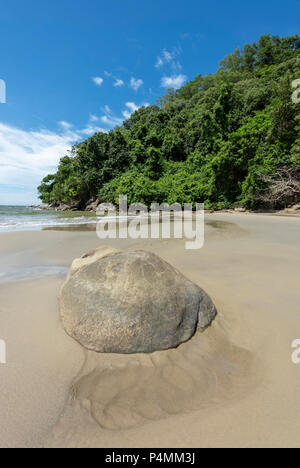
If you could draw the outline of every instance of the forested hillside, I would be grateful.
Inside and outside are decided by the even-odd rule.
[[[169,89],[156,105],[140,108],[121,126],[107,133],[98,133],[73,148],[72,153],[62,158],[56,174],[46,177],[39,188],[42,201],[47,203],[57,200],[64,202],[78,200],[83,205],[92,197],[111,202],[117,202],[120,194],[127,194],[130,202],[143,202],[149,205],[153,202],[183,203],[194,202],[205,202],[207,208],[229,208],[241,203],[252,209],[267,204],[282,206],[292,201],[299,201],[300,194],[295,188],[300,179],[300,104],[292,101],[292,83],[300,77],[300,36],[282,38],[266,35],[252,45],[248,45],[225,58],[214,75],[198,76],[177,91]],[[296,185],[290,188],[289,179]],[[281,183],[285,186],[280,190]]]

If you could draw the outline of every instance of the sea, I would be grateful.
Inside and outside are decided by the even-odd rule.
[[[9,232],[31,230],[41,230],[49,228],[60,228],[84,225],[95,224],[99,219],[95,213],[83,212],[57,212],[53,210],[44,210],[37,208],[22,206],[0,206],[0,232]]]

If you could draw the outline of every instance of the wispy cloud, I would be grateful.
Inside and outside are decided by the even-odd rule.
[[[114,87],[122,87],[124,85],[124,81],[120,79],[116,79],[116,80],[113,84]]]
[[[131,116],[135,111],[144,106],[148,106],[150,104],[146,102],[145,102],[139,105],[133,102],[127,102],[125,103],[125,107],[121,112],[121,117],[116,116],[114,112],[112,111],[108,105],[105,106],[103,110],[103,114],[105,114],[100,119],[103,124],[108,126],[109,128],[113,128],[113,127],[122,125],[123,122],[131,117]]]
[[[142,106],[138,106],[133,102],[128,102],[127,101],[126,106],[132,113],[139,109]],[[148,104],[143,104],[146,105]]]
[[[98,86],[101,86],[102,85],[104,80],[102,79],[104,78],[98,77],[94,77],[93,79],[92,77],[92,81]]]
[[[44,129],[33,131],[26,131],[0,122],[0,205],[7,203],[28,204],[37,202],[37,195],[36,188],[40,183],[43,177],[50,173],[56,172],[59,161],[62,156],[66,155],[73,145],[79,141],[100,131],[107,132],[107,130],[94,125],[92,115],[87,125],[81,129],[73,130],[73,125],[65,121],[59,122],[60,131],[56,132],[52,132]]]
[[[79,138],[82,138],[82,136],[91,136],[99,132],[106,132],[107,130],[102,128],[95,124],[101,119],[99,117],[93,114],[90,114],[89,120],[86,126],[82,129],[78,129],[77,132]]]
[[[134,91],[138,91],[139,89],[143,84],[143,80],[141,79],[137,79],[133,77],[132,77],[130,81],[130,86]]]
[[[119,77],[107,71],[103,71],[105,76],[113,81],[112,84],[115,88],[119,88],[124,86],[125,85],[125,81]],[[134,91],[138,91],[140,88],[144,83],[142,79],[134,78],[136,77],[131,77],[130,82],[129,80],[128,86],[134,90]]]
[[[37,202],[37,193],[36,188],[47,174],[56,172],[60,158],[67,154],[74,144],[98,132],[107,132],[115,126],[119,126],[143,105],[149,105],[145,103],[140,105],[127,101],[123,107],[119,116],[115,115],[108,105],[104,107],[102,117],[91,113],[85,127],[77,128],[71,123],[64,121],[57,122],[59,126],[57,132],[44,129],[32,131],[26,131],[0,122],[0,205],[8,203],[25,204],[32,204]]]
[[[113,127],[122,125],[124,119],[116,117],[115,115],[108,105],[106,105],[103,109],[104,116],[103,114],[101,118],[100,117],[101,122],[111,128]]]
[[[172,51],[166,50],[168,49],[163,49],[161,53],[157,58],[155,65],[156,68],[159,69],[165,67],[167,67],[175,72],[177,72],[182,69],[182,64],[177,60],[181,53],[181,50],[175,47],[174,47]]]
[[[81,135],[90,136],[94,135],[96,133],[102,132],[106,132],[106,130],[101,127],[93,125],[89,125],[87,126],[81,130],[78,131],[81,137]]]
[[[93,114],[90,114],[90,122],[95,122],[99,120],[99,117]]]
[[[59,124],[63,129],[68,130],[72,128],[72,124],[68,122],[64,121],[60,121]]]
[[[129,119],[131,115],[141,107],[142,106],[138,106],[133,102],[128,102],[124,105],[126,105],[127,109],[123,110],[122,115],[123,115],[125,119]]]
[[[105,71],[104,74],[107,77],[113,80],[113,86],[116,87],[121,87],[125,84],[123,80],[113,74],[109,72]]]
[[[163,61],[162,57],[158,56],[160,57],[157,57],[157,60],[155,66],[156,68],[160,68],[164,65],[164,61]]]
[[[149,103],[145,102],[139,105],[138,105],[133,102],[126,102],[125,106],[127,108],[122,111],[122,114],[125,119],[129,119],[133,113],[142,107],[146,107],[150,105]]]
[[[0,122],[0,185],[13,186],[15,191],[19,188],[27,193],[27,198],[30,194],[31,200],[23,200],[24,203],[34,201],[36,197],[35,188],[44,176],[56,170],[60,158],[65,155],[72,144],[78,139],[79,135],[66,129],[61,133],[56,133],[45,130],[27,132]]]
[[[157,57],[157,60],[155,66],[156,68],[160,68],[166,64],[170,63],[173,59],[173,54],[167,50],[165,49],[164,48],[160,56]]]
[[[180,75],[166,76],[162,77],[161,82],[161,87],[166,88],[172,88],[177,89],[181,87],[187,79],[187,76],[182,74],[178,74]]]

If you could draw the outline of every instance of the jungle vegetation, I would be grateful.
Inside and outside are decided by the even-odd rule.
[[[93,197],[109,202],[117,203],[120,194],[127,194],[129,203],[142,202],[149,206],[153,203],[190,203],[205,202],[206,208],[223,209],[242,204],[252,209],[268,203],[268,194],[276,180],[277,174],[292,173],[299,178],[300,156],[300,99],[292,101],[293,84],[300,76],[300,36],[284,37],[264,35],[255,43],[236,50],[222,61],[216,74],[200,75],[176,91],[171,89],[153,105],[141,108],[120,126],[107,133],[98,133],[73,147],[72,151],[61,159],[57,172],[46,177],[38,189],[43,202],[50,203],[56,200],[67,203],[76,200],[85,203]],[[296,201],[300,194],[292,195],[286,191],[284,196],[276,200],[276,206],[285,206],[293,195]]]

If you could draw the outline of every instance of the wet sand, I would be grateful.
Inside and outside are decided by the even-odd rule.
[[[297,409],[300,403],[300,367],[291,362],[291,342],[300,337],[299,305],[300,301],[299,277],[300,219],[255,215],[207,214],[206,244],[200,251],[186,251],[182,240],[142,241],[100,241],[93,232],[50,231],[0,234],[0,277],[7,272],[5,284],[0,282],[0,338],[7,343],[7,365],[0,365],[0,447],[7,447],[252,447],[300,447],[300,420]],[[207,291],[217,306],[219,315],[212,327],[175,350],[127,357],[87,353],[61,330],[56,297],[64,279],[44,275],[52,268],[53,276],[59,276],[74,258],[102,244],[111,245],[118,248],[144,248],[158,254]],[[20,269],[26,272],[22,277],[16,275]]]

